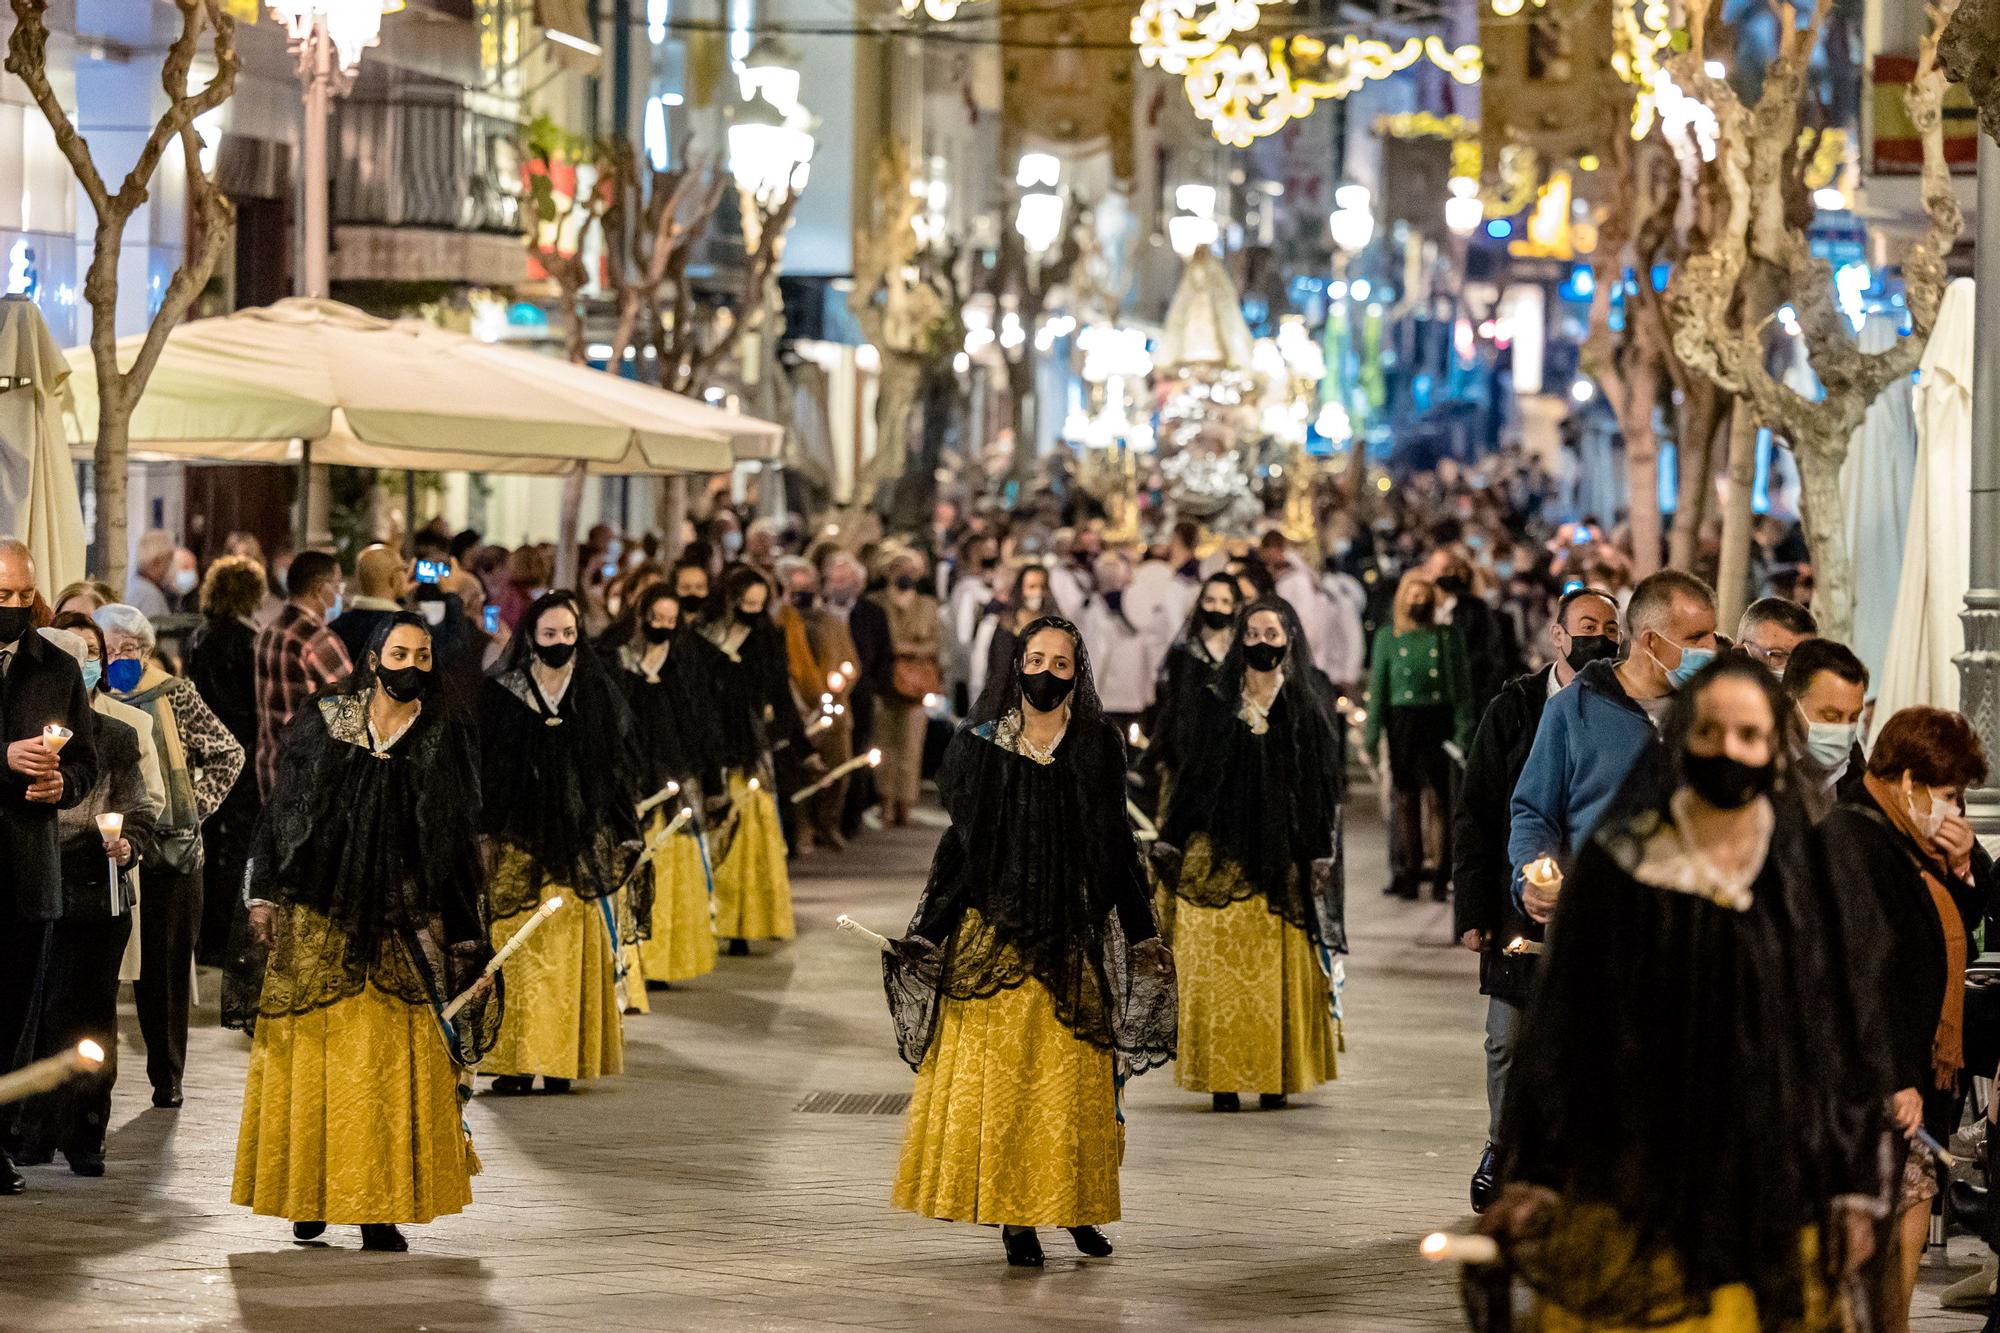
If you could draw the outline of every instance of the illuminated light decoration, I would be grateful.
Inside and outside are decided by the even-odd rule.
[[[1175,74],[1184,74],[1193,61],[1212,55],[1231,37],[1254,29],[1260,20],[1261,0],[1144,0],[1131,22],[1130,35],[1144,66]]]
[[[1211,218],[1183,211],[1171,217],[1166,224],[1170,245],[1177,255],[1185,261],[1200,249],[1212,248],[1221,235],[1219,225]]]
[[[1595,395],[1595,387],[1591,381],[1582,377],[1572,383],[1569,396],[1577,405],[1583,405],[1589,403]]]
[[[762,95],[739,106],[727,131],[729,170],[739,190],[758,204],[767,206],[782,198],[787,191],[803,191],[816,145],[810,132],[790,119]]]
[[[1400,140],[1427,139],[1444,139],[1456,144],[1468,142],[1476,144],[1480,124],[1475,120],[1455,114],[1441,116],[1426,110],[1378,115],[1370,126],[1375,136]]]
[[[1097,324],[1082,327],[1076,344],[1084,356],[1080,374],[1087,383],[1102,383],[1119,378],[1143,379],[1153,373],[1154,363],[1149,351],[1147,335],[1143,329]]]
[[[25,239],[17,239],[9,249],[6,294],[24,296],[31,300],[35,299],[39,291],[39,278],[36,252]]]
[[[1060,194],[1038,191],[1026,194],[1020,199],[1016,221],[1016,228],[1030,254],[1039,256],[1052,248],[1061,236],[1066,209],[1064,197]]]
[[[654,46],[664,45],[667,39],[670,0],[647,0],[647,27],[649,40]]]
[[[332,42],[339,69],[350,73],[358,68],[364,49],[379,44],[382,16],[403,10],[405,0],[269,0],[273,18],[284,27],[291,42],[300,45],[310,37],[316,20],[323,20],[327,37]]]
[[[1479,188],[1477,179],[1455,175],[1448,180],[1450,195],[1444,203],[1444,218],[1448,230],[1455,236],[1468,237],[1477,230],[1484,214],[1484,205],[1479,196]]]
[[[1460,84],[1476,83],[1482,75],[1482,55],[1476,43],[1449,49],[1439,37],[1409,38],[1399,46],[1349,34],[1337,46],[1307,35],[1272,40],[1264,46],[1227,44],[1188,63],[1183,87],[1192,108],[1210,125],[1213,136],[1229,146],[1242,147],[1276,132],[1292,120],[1309,114],[1318,101],[1343,99],[1369,82],[1385,79],[1425,58]]]
[[[1575,253],[1571,233],[1571,212],[1572,182],[1567,172],[1558,171],[1551,174],[1538,193],[1535,205],[1526,220],[1523,238],[1510,244],[1509,253],[1518,258],[1539,258],[1572,259]]]
[[[1372,210],[1372,196],[1366,187],[1356,184],[1345,184],[1335,190],[1336,209],[1329,215],[1329,228],[1334,246],[1344,255],[1350,257],[1366,249],[1373,235],[1375,225]]]
[[[1804,172],[1804,182],[1807,187],[1815,190],[1838,184],[1847,159],[1848,139],[1845,129],[1834,127],[1816,132],[1809,128],[1801,129],[1798,141],[1799,152],[1803,155],[1810,149],[1811,155]]]
[[[969,3],[973,0],[900,0],[899,8],[903,18],[914,18],[920,14],[934,21],[947,22],[955,18],[964,3]]]
[[[1577,162],[1578,169],[1588,174],[1597,171],[1601,166],[1601,159],[1594,153],[1584,153],[1578,157]]]
[[[1824,211],[1843,211],[1846,207],[1846,197],[1840,189],[1828,186],[1813,191],[1812,197],[1815,207]]]
[[[1637,89],[1632,111],[1631,137],[1636,141],[1644,138],[1650,131],[1656,118],[1655,93],[1659,81],[1666,77],[1662,59],[1670,50],[1674,39],[1670,0],[1612,0],[1613,46],[1611,66],[1620,79]]]
[[[1683,91],[1669,73],[1662,68],[1653,86],[1653,101],[1663,133],[1677,148],[1684,148],[1691,143],[1697,147],[1703,162],[1714,162],[1721,128],[1715,111],[1705,103]]]

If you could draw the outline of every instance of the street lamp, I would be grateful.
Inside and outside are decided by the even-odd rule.
[[[302,187],[304,193],[301,280],[307,297],[325,298],[329,293],[328,135],[331,101],[357,70],[364,49],[379,43],[383,16],[404,9],[404,0],[270,0],[271,15],[287,32],[305,88]]]
[[[788,118],[799,110],[802,79],[798,53],[780,36],[766,35],[758,38],[741,62],[740,84],[744,98],[762,96]]]
[[[759,205],[769,205],[787,192],[804,189],[815,147],[813,136],[804,126],[802,114],[786,115],[764,94],[739,104],[727,132],[730,172],[740,192]]]
[[[1350,259],[1365,249],[1372,238],[1374,227],[1371,194],[1367,187],[1355,183],[1339,187],[1335,193],[1336,208],[1329,216],[1329,225],[1334,245],[1344,259]]]
[[[1447,228],[1453,236],[1463,239],[1468,238],[1477,230],[1483,218],[1484,206],[1478,195],[1478,182],[1470,177],[1456,176],[1449,179],[1450,197],[1444,202],[1444,219]]]
[[[1016,183],[1026,191],[1021,197],[1015,225],[1030,255],[1038,257],[1048,252],[1061,237],[1067,202],[1054,188],[1059,183],[1060,161],[1052,154],[1033,152],[1023,154],[1017,166]]]

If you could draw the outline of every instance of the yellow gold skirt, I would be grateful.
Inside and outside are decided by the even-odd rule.
[[[623,1052],[621,1007],[610,935],[599,902],[578,897],[564,886],[544,885],[540,900],[563,894],[570,901],[546,921],[503,966],[505,1006],[500,1038],[479,1066],[482,1073],[585,1079],[622,1073]],[[494,922],[491,937],[495,948],[505,945],[534,909]]]
[[[769,781],[760,781],[757,790],[750,790],[745,772],[731,769],[728,780],[737,826],[726,857],[715,869],[715,934],[721,939],[793,939],[795,930],[783,835],[774,789]]]
[[[1182,1088],[1199,1092],[1304,1093],[1337,1076],[1336,1038],[1330,1011],[1328,982],[1308,933],[1270,911],[1263,897],[1252,897],[1217,909],[1182,900],[1176,904],[1173,943],[1179,987],[1179,1039],[1175,1081]],[[1236,874],[1234,866],[1219,872],[1210,865],[1206,838],[1196,838],[1187,851],[1182,875]]]
[[[1123,1127],[1118,1123],[1111,1056],[1076,1037],[1058,1021],[1047,989],[1033,979],[988,999],[943,1003],[932,1045],[918,1073],[892,1198],[895,1207],[939,1220],[1023,1226],[1083,1226],[1118,1220]]]
[[[357,996],[302,1015],[258,1020],[249,1066],[230,1198],[260,1215],[339,1224],[420,1223],[462,1211],[471,1200],[470,1177],[478,1168],[461,1117],[456,1071],[430,1007],[412,1005],[368,986]]]
[[[646,979],[679,982],[704,975],[715,968],[717,952],[708,886],[696,837],[685,831],[672,837],[653,858],[654,897],[651,937],[638,946]],[[656,814],[649,839],[665,827],[665,817]]]
[[[1642,1333],[1766,1333],[1750,1286],[1734,1283],[1711,1291],[1709,1313],[1663,1325],[1646,1325]],[[1771,1327],[1804,1333],[1809,1330],[1833,1330],[1844,1327],[1830,1291],[1820,1277],[1818,1229],[1808,1227],[1800,1233],[1800,1250],[1806,1277],[1803,1319]],[[1544,1298],[1536,1299],[1537,1323],[1530,1325],[1545,1333],[1641,1333],[1639,1326],[1614,1325],[1585,1319]]]

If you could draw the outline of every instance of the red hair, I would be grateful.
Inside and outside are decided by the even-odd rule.
[[[1900,710],[1888,720],[1872,745],[1867,771],[1876,778],[1896,781],[1907,771],[1915,781],[1934,787],[1974,787],[1984,783],[1988,775],[1988,764],[1980,738],[1967,720],[1957,712],[1933,707],[1917,706]]]

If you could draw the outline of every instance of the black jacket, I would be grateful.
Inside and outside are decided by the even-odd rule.
[[[79,669],[73,659],[31,629],[16,643],[0,695],[0,751],[17,740],[40,737],[46,724],[59,723],[73,734],[58,756],[63,786],[60,809],[81,804],[96,783],[98,771],[94,720]],[[0,922],[56,920],[61,916],[63,902],[56,806],[26,800],[27,779],[6,766],[0,755]]]
[[[851,696],[856,753],[864,752],[874,739],[874,723],[877,700],[891,693],[894,659],[891,636],[886,614],[878,604],[863,596],[850,610],[848,628],[855,642],[858,659],[859,681]]]
[[[1831,813],[1819,827],[1828,866],[1839,868],[1842,891],[1871,894],[1888,930],[1878,958],[1856,961],[1873,980],[1879,1003],[1877,1013],[1890,1048],[1890,1063],[1896,1089],[1913,1087],[1933,1101],[1932,1046],[1948,986],[1965,986],[1964,975],[1948,975],[1944,934],[1920,869],[1916,847],[1892,824],[1865,787]],[[1975,954],[1971,940],[1992,895],[1992,860],[1975,844],[1970,883],[1938,870],[1967,934],[1969,962]]]
[[[1532,984],[1532,955],[1505,955],[1504,946],[1517,937],[1541,941],[1543,928],[1526,917],[1514,902],[1510,887],[1513,869],[1508,853],[1511,796],[1533,743],[1548,697],[1549,679],[1553,666],[1508,681],[1483,713],[1467,756],[1454,813],[1453,837],[1454,929],[1460,935],[1475,928],[1489,937],[1481,956],[1481,993],[1524,1004]]]

